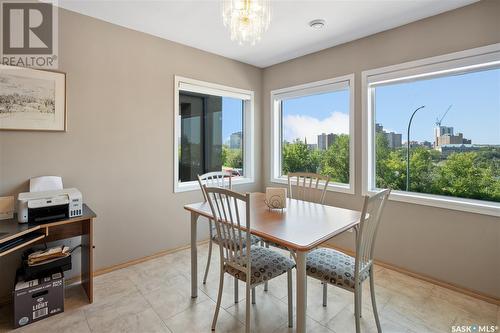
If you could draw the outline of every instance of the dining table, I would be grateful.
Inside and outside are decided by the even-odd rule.
[[[250,193],[250,233],[266,241],[278,244],[287,248],[295,253],[294,257],[296,261],[296,332],[306,332],[307,285],[306,264],[307,253],[339,234],[354,227],[359,223],[361,212],[354,210],[288,198],[284,209],[269,209],[265,202],[265,193]],[[208,201],[184,205],[184,209],[190,212],[191,264],[191,297],[196,298],[198,294],[197,259],[197,226],[199,218],[214,219]]]

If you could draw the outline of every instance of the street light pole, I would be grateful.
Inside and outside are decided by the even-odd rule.
[[[407,133],[407,146],[406,175],[406,191],[409,191],[410,185],[410,131],[411,125],[413,118],[417,112],[421,109],[425,107],[426,106],[420,106],[413,112],[411,116],[408,124]]]

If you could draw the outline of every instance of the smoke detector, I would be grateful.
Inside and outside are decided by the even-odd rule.
[[[324,19],[316,19],[309,22],[309,26],[314,29],[317,30],[323,29],[325,27],[326,23]]]

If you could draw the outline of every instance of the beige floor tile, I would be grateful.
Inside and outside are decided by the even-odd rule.
[[[212,319],[215,311],[215,303],[211,300],[207,300],[202,302],[191,304],[190,308],[174,316],[169,318],[164,321],[168,328],[174,333],[199,332],[210,332],[211,330]],[[238,320],[223,309],[221,307],[219,314],[215,332],[244,332],[244,325]]]
[[[62,333],[76,333],[74,332],[83,333],[90,333],[90,329],[87,323],[83,310],[74,310],[72,311],[68,311],[45,319],[40,321],[18,329],[14,332],[25,333],[37,333],[41,332]]]
[[[135,285],[129,278],[129,269],[122,269],[105,274],[101,275],[94,278],[94,301],[98,301],[101,299],[105,299],[111,296],[119,294],[123,295],[126,294],[137,292],[137,289]]]
[[[321,333],[332,333],[333,331],[322,325],[316,321],[309,317],[306,317],[306,328],[308,332]],[[274,333],[291,333],[296,332],[296,318],[294,317],[293,323],[294,327],[290,328],[287,323],[283,325],[273,332]]]
[[[194,304],[210,299],[203,292],[199,292],[197,298],[191,298],[191,292],[189,280],[186,277],[185,280],[176,284],[163,286],[156,290],[143,294],[143,295],[152,307],[163,320],[167,319],[190,308]]]
[[[92,330],[92,333],[134,333],[138,332],[145,333],[161,333],[170,332],[170,331],[155,312],[153,309],[149,308],[148,309],[127,315],[116,319],[117,320],[106,321]]]
[[[493,304],[482,301],[439,286],[435,286],[432,290],[431,296],[443,300],[448,303],[461,309],[468,313],[468,316],[462,320],[471,320],[479,324],[495,323],[497,314],[497,306]],[[462,318],[458,318],[459,321]]]
[[[225,274],[224,279],[223,291],[222,302],[222,307],[227,308],[235,304],[234,301],[234,278],[228,274]],[[199,290],[216,302],[219,288],[219,277],[207,279],[207,284],[203,285],[200,278],[199,285]],[[238,300],[241,302],[245,297],[246,288],[245,287],[245,283],[241,281],[238,281]],[[261,286],[257,288],[263,288]]]
[[[94,290],[95,304],[88,304],[86,295],[80,284],[66,288],[65,312],[30,325],[15,332],[91,332],[152,332],[209,332],[215,308],[219,279],[219,249],[215,245],[213,249],[211,266],[206,285],[201,284],[208,252],[208,244],[198,246],[198,269],[199,295],[197,299],[190,299],[190,253],[188,249],[150,260],[133,266],[96,277]],[[384,333],[450,333],[451,325],[500,324],[500,307],[451,291],[379,266],[375,266],[375,287],[380,319]],[[346,333],[355,331],[353,294],[340,288],[328,286],[328,307],[322,307],[322,287],[319,281],[308,278],[308,331]],[[263,291],[263,286],[257,287],[257,304],[252,306],[252,326],[254,332],[295,332],[294,328],[289,329],[287,322],[287,285],[286,274],[270,281],[268,293]],[[223,303],[216,331],[229,332],[240,332],[244,331],[245,295],[245,284],[239,281],[239,303],[234,305],[233,278],[226,274],[224,284]],[[371,305],[368,280],[363,285],[363,306],[362,333],[377,332]],[[0,333],[12,330],[12,314],[11,305],[0,307]],[[293,277],[293,302],[295,314],[295,294],[296,279],[294,270]]]
[[[355,332],[354,308],[351,305],[347,305],[336,315],[332,318],[326,323],[326,327],[327,327],[335,332],[341,333],[346,333]],[[361,320],[361,332],[372,333],[375,329],[375,323],[372,316],[367,316],[365,312]]]
[[[95,302],[87,307],[86,306],[85,313],[88,324],[92,330],[98,329],[101,327],[108,325],[108,323],[117,320],[119,320],[151,307],[146,300],[137,290],[135,293],[130,293],[122,295],[118,294],[113,295]]]
[[[251,327],[253,332],[272,332],[280,327],[288,321],[288,309],[287,305],[268,293],[260,293],[259,297],[256,300],[256,304],[251,305]],[[228,308],[227,307],[227,312],[237,318],[241,323],[245,324],[246,304],[245,300],[242,301]]]

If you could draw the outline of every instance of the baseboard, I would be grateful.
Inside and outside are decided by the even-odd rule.
[[[434,278],[423,274],[414,272],[407,269],[396,266],[379,260],[375,260],[375,264],[394,271],[419,279],[439,286],[445,288],[452,290],[465,295],[500,306],[500,298],[488,295],[481,292],[470,289]],[[355,252],[351,250],[333,245],[329,244],[323,244],[323,246],[331,248],[345,253],[352,256],[355,256]]]
[[[385,268],[437,285],[463,294],[490,303],[500,306],[500,299],[489,295],[444,281],[419,273],[414,272],[379,260],[375,260],[376,264]],[[137,264],[163,256],[184,250],[189,249],[191,245],[186,245],[177,248],[161,251],[151,255],[135,259],[118,264],[103,268],[94,271],[94,277]],[[352,256],[356,254],[351,250],[329,244],[324,244],[324,246],[343,252]],[[0,306],[10,303],[12,300],[10,295],[0,299]],[[69,285],[80,282],[80,276],[66,280],[66,285]],[[206,244],[209,240],[205,240],[198,242],[198,245]]]

